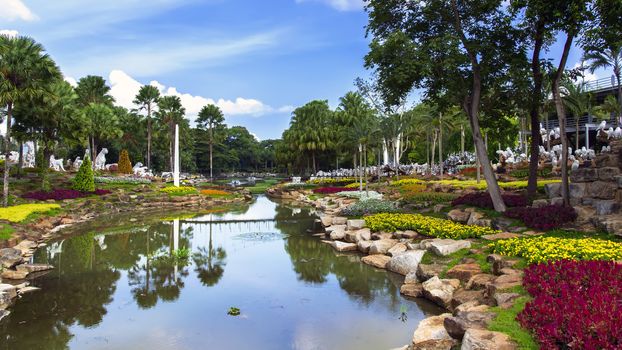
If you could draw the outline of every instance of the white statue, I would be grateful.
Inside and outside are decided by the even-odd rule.
[[[36,160],[34,146],[34,142],[30,141],[25,143],[23,147],[25,148],[24,157],[23,167],[26,168],[34,168]]]
[[[109,153],[108,152],[107,148],[103,148],[99,153],[96,158],[95,161],[95,170],[105,170],[106,157],[104,156]]]
[[[81,156],[77,156],[73,163],[73,169],[78,171],[84,161],[79,157]]]
[[[65,171],[63,164],[63,159],[55,159],[54,155],[51,155],[49,161],[49,167],[55,170],[56,171]]]
[[[133,174],[138,176],[143,177],[152,176],[151,172],[150,172],[146,166],[142,166],[144,165],[140,162],[137,162],[133,167]]]

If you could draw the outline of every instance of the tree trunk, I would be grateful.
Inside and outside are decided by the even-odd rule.
[[[527,192],[528,199],[532,199],[536,196],[537,188],[538,165],[539,155],[539,148],[542,143],[540,131],[539,118],[539,112],[541,107],[542,97],[542,91],[543,79],[540,62],[540,54],[544,39],[543,35],[544,25],[541,19],[536,26],[534,42],[534,49],[532,57],[531,66],[534,82],[534,87],[531,94],[530,116],[531,130],[530,159]]]
[[[41,167],[41,190],[45,191],[49,190],[48,176],[50,167],[49,160],[52,154],[52,151],[49,145],[45,144],[41,147],[43,147],[43,157]]]
[[[7,105],[7,115],[5,141],[5,160],[4,164],[3,187],[3,206],[6,207],[8,206],[9,187],[9,173],[10,141],[11,123],[13,112],[13,105],[11,101]]]
[[[315,155],[315,151],[312,151],[312,159],[313,171],[313,175],[317,174],[316,161]]]
[[[367,168],[368,164],[367,151],[367,145],[364,145],[363,152],[364,150],[364,178],[365,190],[367,194],[368,192],[368,187]]]
[[[430,175],[432,175],[433,170],[433,166],[436,159],[435,157],[436,149],[436,143],[438,136],[437,130],[435,130],[433,131],[432,142],[431,161],[430,166]]]
[[[359,166],[358,170],[359,184],[359,191],[362,191],[363,188],[362,175],[363,160],[362,153],[362,146],[363,145],[359,144],[358,152],[359,158]]]
[[[442,180],[444,169],[443,159],[442,152],[443,133],[442,118],[442,114],[439,114],[439,157],[440,175]]]
[[[152,131],[151,110],[151,103],[147,104],[147,167],[150,171],[151,169],[151,153],[152,135]]]
[[[465,134],[464,125],[461,125],[461,154],[464,155],[465,151]]]
[[[209,135],[209,151],[210,169],[210,181],[213,181],[213,128],[210,124]]]
[[[97,153],[97,147],[98,147],[96,143],[95,137],[93,135],[92,140],[92,155],[93,153],[92,166],[94,170],[95,168],[95,164]]]
[[[22,171],[23,170],[24,158],[23,148],[24,144],[23,141],[20,141],[19,144],[19,153],[18,172],[18,177],[22,178],[21,177]]]
[[[561,161],[562,183],[562,189],[561,189],[564,206],[570,206],[570,204],[568,170],[568,141],[566,131],[566,115],[560,91],[560,83],[567,61],[569,53],[574,37],[574,33],[569,33],[566,40],[558,68],[555,75],[552,83],[553,97],[559,122],[562,145],[562,157]]]

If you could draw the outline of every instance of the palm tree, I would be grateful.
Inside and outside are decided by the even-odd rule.
[[[367,133],[368,129],[365,124],[369,123],[373,114],[371,107],[367,104],[362,95],[356,92],[349,92],[340,98],[340,103],[337,109],[336,115],[337,123],[342,126],[337,131],[340,136],[336,138],[341,142],[346,141],[346,146],[352,150],[354,155],[353,162],[356,169],[356,156],[359,146],[363,147],[358,137]],[[361,168],[364,165],[360,164]]]
[[[178,96],[165,96],[158,99],[158,107],[159,111],[156,114],[158,120],[161,125],[168,127],[169,149],[169,161],[171,172],[173,171],[174,163],[174,149],[175,129],[175,125],[183,121],[185,113],[185,109],[182,105],[181,100]]]
[[[151,157],[152,135],[152,124],[151,115],[154,107],[158,102],[160,98],[160,94],[159,90],[155,87],[151,85],[146,85],[141,87],[133,102],[135,104],[139,106],[139,110],[146,110],[147,114],[147,167],[151,170]]]
[[[92,119],[96,119],[100,116],[92,116],[88,115],[89,110],[94,111],[89,106],[93,104],[96,105],[105,105],[111,108],[114,101],[114,99],[110,94],[110,87],[106,85],[106,81],[103,77],[89,75],[80,79],[76,88],[75,91],[78,96],[79,101],[86,113],[88,118]],[[89,139],[89,147],[91,150],[91,158],[93,161],[93,167],[95,167],[95,160],[97,156],[97,148],[96,141],[91,136]],[[98,112],[103,112],[103,108],[99,108]]]
[[[329,148],[331,141],[331,133],[327,125],[332,112],[328,105],[328,101],[318,101],[316,100],[296,109],[293,113],[293,117],[291,123],[290,137],[293,137],[298,150],[311,153],[313,168],[313,173],[317,173],[316,154],[319,151],[324,151]]]
[[[579,141],[580,134],[579,125],[580,117],[589,113],[590,108],[591,94],[583,90],[584,84],[575,84],[569,81],[564,86],[565,90],[562,98],[565,106],[573,115],[575,119],[576,136],[575,149],[579,149],[580,146]]]
[[[591,50],[585,54],[584,60],[590,61],[590,71],[593,72],[598,69],[611,67],[613,68],[613,72],[617,82],[618,102],[620,106],[620,110],[622,111],[622,42],[619,42],[614,45],[610,45],[609,47],[596,50]],[[622,113],[618,113],[618,124],[622,119]]]
[[[44,87],[48,82],[60,77],[60,72],[54,61],[46,54],[42,45],[27,37],[11,37],[0,35],[0,104],[6,107],[5,156],[8,161],[10,149],[10,134],[14,108],[16,103],[21,100],[25,100],[44,95],[45,91]],[[8,207],[9,183],[9,163],[4,161],[3,205]]]
[[[209,134],[209,148],[210,170],[210,180],[213,180],[213,151],[214,137],[213,130],[223,125],[224,120],[224,116],[220,108],[212,104],[208,104],[202,108],[198,115],[197,124],[200,128],[208,128]]]

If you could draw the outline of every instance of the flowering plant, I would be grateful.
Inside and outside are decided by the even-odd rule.
[[[26,193],[22,197],[26,199],[41,200],[41,201],[48,200],[60,200],[82,198],[91,195],[99,195],[99,196],[111,193],[112,192],[108,190],[98,189],[92,192],[83,192],[71,189],[55,189],[49,192],[43,191],[38,191]]]
[[[169,195],[180,196],[198,193],[197,189],[193,187],[185,186],[181,186],[177,187],[173,186],[171,186],[160,189],[161,192],[169,194]]]
[[[475,193],[469,193],[457,198],[452,201],[452,206],[463,205],[467,205],[493,209],[493,203],[490,194],[487,192],[477,192]],[[503,194],[502,197],[505,204],[509,207],[524,207],[529,204],[527,199],[525,196],[517,194],[511,194]]]
[[[399,230],[412,230],[416,231],[420,234],[428,236],[442,238],[459,239],[480,237],[480,236],[499,233],[500,231],[487,227],[483,227],[471,225],[465,225],[448,220],[425,216],[418,214],[388,214],[382,213],[369,216],[365,218],[366,226],[373,231],[384,231],[393,232]]]
[[[524,222],[528,227],[543,230],[550,230],[571,222],[577,218],[577,214],[574,208],[560,206],[551,205],[538,208],[530,207],[509,208],[504,214],[504,215],[510,218],[518,219]]]

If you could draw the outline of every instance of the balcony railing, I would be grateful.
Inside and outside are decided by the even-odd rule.
[[[585,91],[591,91],[589,92],[595,91],[614,88],[615,87],[617,87],[617,83],[614,78],[613,81],[611,77],[606,77],[608,78],[603,78],[595,80],[585,82]]]

